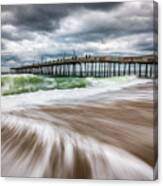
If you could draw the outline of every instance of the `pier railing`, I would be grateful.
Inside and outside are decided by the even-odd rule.
[[[27,73],[45,75],[49,75],[57,77],[109,77],[116,76],[135,75],[139,77],[152,78],[156,78],[157,76],[157,67],[158,69],[157,57],[153,55],[148,55],[148,56],[126,57],[112,57],[108,56],[98,57],[81,57],[77,58],[77,57],[52,61],[36,64],[31,65],[12,68],[10,69],[14,73]]]

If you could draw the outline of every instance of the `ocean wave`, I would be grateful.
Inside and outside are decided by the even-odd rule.
[[[7,176],[32,177],[78,178],[110,179],[124,179],[147,180],[153,180],[153,172],[152,167],[135,156],[126,151],[108,144],[107,145],[96,140],[88,136],[82,135],[65,128],[55,126],[55,117],[52,123],[49,122],[31,119],[24,117],[19,117],[9,114],[5,114],[2,118],[2,169],[2,175]]]
[[[34,75],[8,75],[1,78],[3,83],[3,78],[7,78],[6,83],[2,84],[2,95],[4,90],[5,92],[5,87],[8,86],[7,84],[13,85],[15,90],[23,89],[23,87],[28,87],[29,85],[33,87],[39,87],[38,82],[44,82],[42,86],[46,85],[47,88],[51,80],[55,86],[52,90],[46,89],[47,90],[38,88],[37,92],[25,92],[17,95],[13,94],[6,96],[2,96],[1,102],[2,102],[2,111],[16,110],[25,109],[28,107],[35,107],[43,105],[56,104],[54,103],[65,104],[70,102],[76,104],[82,101],[87,101],[96,97],[101,94],[107,93],[108,100],[112,102],[112,101],[120,99],[134,99],[140,99],[141,97],[144,99],[148,97],[148,92],[144,92],[140,95],[141,91],[138,92],[138,98],[136,92],[133,94],[123,96],[118,94],[121,89],[125,89],[127,87],[131,87],[138,84],[145,84],[152,81],[152,80],[143,79],[139,79],[134,76],[128,76],[108,78],[58,78],[54,78],[42,77]],[[22,84],[22,81],[18,81],[19,86],[15,85],[15,78],[24,79]],[[34,80],[31,82],[26,82],[26,78],[29,80]],[[56,82],[58,82],[60,88],[57,88]],[[13,91],[8,88],[8,93]],[[153,95],[149,91],[149,96]],[[25,86],[22,86],[23,82]],[[11,80],[14,79],[14,81]]]
[[[2,95],[8,95],[19,94],[29,92],[33,92],[41,90],[61,89],[68,89],[85,87],[89,85],[89,81],[85,78],[55,78],[36,75],[26,74],[22,75],[5,75],[1,77],[2,93]]]
[[[60,89],[58,90],[65,89],[74,89],[79,88],[96,87],[101,88],[108,87],[112,90],[116,90],[122,87],[122,85],[126,84],[127,83],[135,83],[135,80],[139,81],[139,79],[135,76],[124,76],[120,77],[102,78],[84,78],[70,77],[66,78],[62,77],[58,78],[44,76],[28,74],[17,75],[2,75],[1,78],[1,92],[3,96],[10,95],[26,93],[39,91],[42,90],[47,91],[45,90]],[[147,81],[149,80],[145,80],[143,81]]]

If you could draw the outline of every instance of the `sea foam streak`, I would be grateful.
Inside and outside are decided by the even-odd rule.
[[[87,136],[83,136],[69,130],[63,128],[57,127],[51,123],[48,123],[20,117],[16,117],[5,113],[2,118],[2,139],[4,142],[2,146],[2,174],[6,176],[15,176],[38,177],[47,177],[70,178],[82,178],[115,179],[115,178],[122,179],[143,179],[145,180],[152,179],[152,168],[148,165],[134,156],[123,150],[112,146],[100,143],[94,139]],[[3,135],[7,134],[7,130],[10,135],[5,141],[6,136]],[[30,147],[25,147],[29,145]]]
[[[153,179],[153,172],[152,167],[141,159],[121,148],[114,146],[99,139],[104,133],[99,133],[103,126],[106,132],[110,125],[106,117],[94,117],[89,113],[83,117],[79,114],[74,115],[63,112],[55,113],[59,107],[63,106],[71,112],[74,104],[77,109],[81,104],[85,109],[88,105],[91,107],[107,109],[107,105],[119,99],[117,97],[122,90],[136,85],[150,82],[150,80],[140,80],[132,77],[120,82],[115,79],[111,80],[104,80],[88,79],[92,82],[90,86],[86,88],[63,90],[40,91],[33,93],[29,93],[2,97],[2,176],[45,177],[73,178],[120,179],[126,179],[149,180]],[[140,100],[145,98],[143,90],[136,92],[135,90],[135,97],[131,95],[125,96],[125,100],[131,100],[134,98]],[[148,92],[146,99],[151,100],[152,96],[152,92]],[[97,121],[101,119],[99,124],[90,125],[92,121]],[[55,111],[43,111],[55,106]],[[125,131],[128,133],[127,124],[123,123]],[[138,127],[134,130],[129,129],[135,136],[135,131]],[[93,136],[93,131],[97,133],[97,137]],[[143,127],[148,131],[150,127]],[[86,129],[83,131],[84,123]],[[147,143],[150,141],[147,137]],[[143,126],[140,129],[142,132]],[[71,121],[71,115],[73,116]],[[110,122],[112,121],[110,117]]]

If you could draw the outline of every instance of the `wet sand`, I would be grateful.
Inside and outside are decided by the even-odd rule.
[[[129,101],[127,102],[122,102],[114,104],[109,105],[105,105],[89,106],[83,105],[64,107],[59,108],[59,106],[56,108],[45,108],[41,110],[51,116],[70,124],[68,125],[62,125],[61,127],[67,128],[72,131],[76,132],[80,134],[92,137],[101,142],[122,148],[136,155],[148,163],[152,166],[154,166],[153,153],[153,112],[152,114],[153,106],[153,102],[139,102]]]
[[[154,146],[154,126],[153,122],[154,118],[153,113],[154,106],[152,96],[152,83],[148,84],[133,86],[111,94],[107,92],[95,96],[79,102],[66,103],[52,103],[48,105],[44,105],[34,108],[16,111],[3,112],[2,119],[2,176],[45,177],[70,178],[84,178],[107,179],[124,179],[149,180],[153,179],[153,169],[155,165]],[[139,95],[149,91],[150,96],[144,97]],[[118,100],[111,101],[110,97],[121,96]],[[125,95],[131,96],[131,99],[125,99]],[[133,99],[131,95],[137,95],[137,98]]]

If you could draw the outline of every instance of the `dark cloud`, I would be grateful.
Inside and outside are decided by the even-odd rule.
[[[3,31],[2,29],[1,36],[4,40],[5,39],[13,41],[16,41],[14,42],[19,41],[25,39],[31,40],[34,39],[34,35],[33,35],[29,32],[22,30],[18,30],[17,32],[13,32],[9,30],[7,31]]]
[[[143,51],[152,51],[156,50],[155,45],[154,47],[154,43],[149,40],[145,41],[144,40],[140,41],[135,44],[135,48],[140,51],[140,50]]]
[[[75,3],[73,4],[59,4],[29,5],[2,5],[2,11],[3,15],[2,18],[2,25],[11,25],[18,29],[16,30],[18,31],[14,32],[9,30],[7,31],[2,29],[1,35],[3,39],[5,39],[13,41],[19,41],[25,39],[31,40],[34,39],[33,32],[40,32],[44,34],[44,35],[57,29],[62,25],[62,21],[61,20],[72,13],[77,12],[78,12],[82,9],[108,11],[120,6],[123,3]],[[93,35],[89,38],[93,38],[94,36]],[[87,32],[85,31],[83,30],[83,32]]]
[[[129,15],[124,12],[121,13],[117,16],[104,16],[102,20],[98,17],[95,19],[87,21],[84,23],[84,27],[80,28],[82,29],[76,33],[69,33],[69,32],[62,35],[62,39],[61,42],[73,41],[74,42],[96,41],[103,40],[109,38],[111,39],[121,37],[128,35],[138,34],[147,33],[152,33],[153,31],[153,16],[152,12],[150,13],[146,13],[146,8],[148,11],[148,7],[144,7],[142,11],[138,12],[130,12],[130,14]],[[118,9],[119,10],[115,10],[115,14],[116,12],[117,11],[122,11]]]
[[[109,38],[110,39],[112,39],[125,36],[128,35],[132,35],[146,33],[150,33],[153,31],[152,22],[153,21],[149,21],[149,24],[144,25],[146,24],[134,23],[137,25],[132,26],[132,23],[130,26],[130,23],[123,23],[120,25],[111,27],[111,25],[106,25],[102,27],[91,28],[90,30],[81,30],[81,32],[73,34],[66,34],[61,37],[61,38],[62,39],[58,38],[58,41],[67,43],[76,42],[85,42],[92,41],[97,42],[95,41],[100,41],[105,43],[105,40]]]
[[[83,8],[87,9],[98,10],[108,10],[108,11],[118,6],[122,3],[84,3],[86,4],[80,3],[72,4],[52,4],[36,5],[38,4],[32,5],[2,5],[2,12],[6,13],[8,12],[12,15],[7,15],[2,18],[2,24],[9,24],[20,27],[23,29],[31,30],[36,31],[51,31],[58,28],[59,26],[60,20],[70,14]]]
[[[11,51],[13,52],[8,59],[7,57],[2,57],[2,65],[6,61],[12,64],[14,60],[21,64],[30,63],[35,60],[28,59],[25,63],[24,61],[24,57],[32,58],[32,55],[26,55],[21,52],[27,50],[34,51],[38,55],[43,56],[48,59],[53,58],[62,57],[65,51],[67,56],[71,56],[73,48],[79,51],[78,56],[88,50],[91,53],[110,53],[122,55],[122,51],[132,49],[127,47],[126,42],[130,43],[133,50],[140,51],[153,51],[153,42],[147,37],[152,37],[153,27],[153,23],[152,2],[133,4],[127,2],[125,3],[106,3],[85,3],[55,4],[33,5],[1,5],[2,13],[2,30],[1,28],[2,38],[1,45],[2,51]],[[118,46],[113,46],[113,51],[111,51],[112,47],[109,41]],[[120,43],[116,44],[112,41],[118,40]],[[12,51],[19,52],[16,54]],[[157,19],[153,22],[157,23]],[[144,37],[140,37],[143,33]],[[106,48],[102,46],[107,45]],[[106,50],[107,46],[109,51]],[[120,46],[124,46],[124,48]]]
[[[33,39],[31,35],[26,33],[27,31],[38,32],[51,32],[59,28],[62,24],[62,18],[63,18],[75,12],[79,12],[80,15],[80,9],[88,9],[96,11],[96,10],[107,11],[107,12],[121,6],[124,3],[84,3],[86,4],[80,3],[72,4],[56,4],[34,5],[2,5],[2,12],[5,14],[2,18],[2,25],[9,24],[14,26],[19,29],[19,33],[15,33],[4,31],[2,29],[2,37],[11,40],[20,40],[24,38],[27,39]],[[63,38],[68,38],[73,41],[74,40],[79,39],[80,43],[82,41],[91,40],[95,41],[103,38],[107,36],[108,37],[112,38],[126,35],[131,34],[147,32],[151,32],[153,28],[152,18],[146,16],[146,14],[143,15],[139,14],[135,16],[133,12],[133,16],[131,17],[120,15],[115,18],[109,17],[103,23],[99,22],[97,17],[96,22],[91,22],[86,23],[85,27],[80,29],[82,30],[77,33],[67,34],[63,35]],[[144,16],[146,19],[145,21],[143,20]],[[145,11],[145,6],[142,10]]]
[[[151,40],[142,40],[144,41],[140,40],[142,41],[138,41],[135,46],[142,48],[146,48],[146,47],[151,45],[152,47],[153,45],[153,43],[151,43]]]

